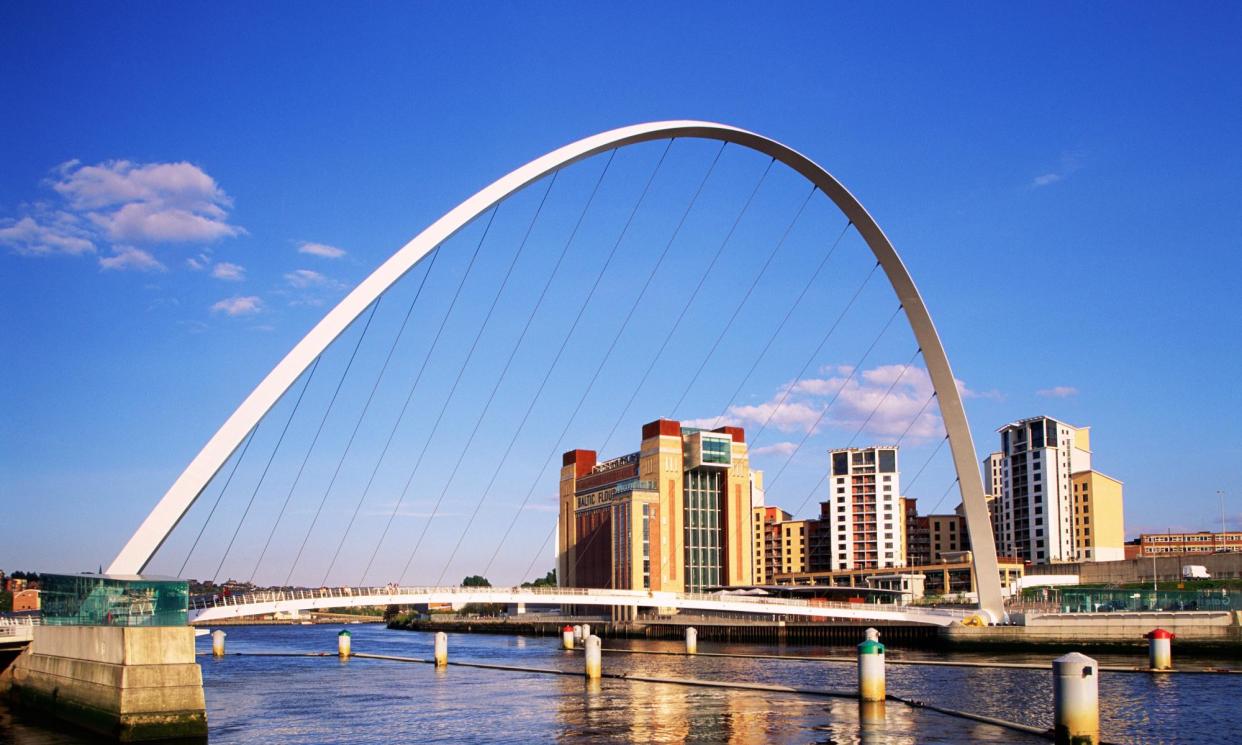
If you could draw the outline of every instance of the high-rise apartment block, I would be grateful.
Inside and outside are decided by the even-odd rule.
[[[574,450],[564,453],[560,479],[560,513],[558,525],[558,575],[563,586],[668,591],[698,591],[714,586],[751,584],[753,578],[752,481],[743,429],[727,426],[711,431],[680,427],[679,422],[662,419],[643,426],[640,450],[599,463],[593,450]]]
[[[903,530],[905,516],[901,508],[900,491],[900,477],[896,447],[868,447],[831,450],[830,454],[829,499],[821,504],[821,521],[827,523],[830,550],[827,569],[839,570],[899,567],[905,564]]]
[[[999,553],[1040,564],[1071,561],[1121,559],[1123,555],[1121,483],[1092,471],[1089,427],[1078,428],[1045,416],[1017,421],[1000,428],[1001,494],[992,504],[996,507],[993,519]],[[985,468],[992,468],[993,455],[985,463]],[[1082,497],[1075,498],[1075,483]],[[1083,525],[1084,517],[1091,522]]]

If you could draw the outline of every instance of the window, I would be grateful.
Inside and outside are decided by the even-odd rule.
[[[896,450],[878,450],[879,461],[878,470],[883,473],[892,473],[896,471]]]

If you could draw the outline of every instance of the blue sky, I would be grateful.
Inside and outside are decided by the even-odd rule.
[[[1126,482],[1127,531],[1219,527],[1221,489],[1234,525],[1242,523],[1242,439],[1236,427],[1242,317],[1238,310],[1242,129],[1242,12],[1233,4],[1040,4],[1037,8],[783,5],[761,11],[739,5],[657,4],[583,10],[574,4],[370,5],[364,14],[325,4],[175,6],[26,3],[0,9],[0,95],[12,105],[0,128],[0,346],[5,360],[0,405],[0,487],[6,525],[0,567],[79,571],[107,563],[162,493],[249,390],[344,293],[435,218],[504,172],[557,146],[604,129],[652,119],[697,118],[736,124],[780,139],[823,163],[863,201],[902,253],[928,303],[961,381],[980,456],[995,447],[997,426],[1040,413],[1092,428],[1096,467]],[[663,148],[652,144],[620,151],[507,376],[498,374],[605,160],[592,158],[559,175],[367,580],[393,581],[428,524],[406,581],[478,572],[512,519],[514,528],[490,573],[501,582],[550,565],[556,463],[540,476],[539,465],[562,448],[597,447],[619,419],[604,456],[636,449],[639,423],[662,415],[713,419],[844,221],[823,199],[812,200],[680,409],[674,403],[805,196],[803,185],[779,167],[768,174],[649,381],[624,413],[624,403],[767,164],[761,157],[727,148],[564,443],[557,436],[718,148],[709,143],[676,142],[508,461],[497,462]],[[416,269],[385,298],[359,351],[361,373],[348,379],[283,519],[276,516],[359,331],[353,328],[324,357],[263,482],[259,475],[293,406],[288,398],[263,423],[211,521],[204,523],[221,481],[208,489],[150,568],[189,576],[357,582],[548,183],[542,181],[500,207],[473,269],[465,271],[485,224],[475,223],[446,244],[348,456],[338,460],[424,269]],[[836,389],[846,391],[769,492],[769,500],[810,515],[828,447],[896,440],[927,397],[916,361],[861,434],[858,425],[915,350],[907,327],[895,323],[851,379],[848,374],[896,306],[886,285],[872,283],[755,446],[755,464],[774,475]],[[850,233],[742,392],[732,414],[752,433],[871,266],[858,235]],[[908,491],[924,509],[956,505],[947,453],[935,454],[934,405],[901,444]],[[396,415],[462,276],[466,284],[405,420]],[[499,392],[457,477],[447,478],[496,381]],[[442,567],[497,466],[500,474],[450,567]],[[301,565],[291,563],[321,498],[325,503]],[[224,550],[252,493],[255,502],[228,555]],[[337,487],[322,497],[335,463],[344,463]],[[373,469],[394,422],[392,454]],[[356,509],[339,561],[326,571]],[[273,523],[271,550],[257,561]]]

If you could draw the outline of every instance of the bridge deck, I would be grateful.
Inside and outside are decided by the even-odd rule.
[[[846,603],[723,593],[681,593],[599,589],[563,588],[397,587],[331,588],[250,593],[192,602],[189,615],[191,621],[204,621],[326,608],[437,603],[456,604],[532,604],[586,606],[615,606],[635,608],[666,608],[769,615],[906,622],[946,626],[971,614],[967,611],[887,604]]]

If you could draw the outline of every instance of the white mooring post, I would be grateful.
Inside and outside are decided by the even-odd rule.
[[[434,639],[434,656],[435,666],[438,668],[446,667],[448,660],[448,645],[447,634],[444,632],[437,632]]]
[[[1097,745],[1099,738],[1098,666],[1096,660],[1079,653],[1070,653],[1052,661],[1053,679],[1055,742],[1059,745]]]
[[[1176,635],[1161,628],[1157,628],[1145,635],[1149,642],[1149,662],[1151,671],[1163,671],[1172,669],[1171,648],[1171,641]]]
[[[585,640],[591,636],[591,626],[588,624],[582,624],[582,639]]]
[[[881,643],[873,639],[868,638],[858,645],[858,680],[859,700],[865,702],[884,701],[886,697],[885,674],[885,648]]]
[[[584,639],[583,633],[583,629],[581,625],[573,625],[573,637],[576,642],[582,642]]]
[[[879,634],[878,630],[872,627],[865,630],[865,640],[874,641],[879,642]]]
[[[585,674],[588,680],[597,680],[601,677],[602,671],[602,654],[601,641],[599,637],[593,635],[586,637],[585,648]]]
[[[575,646],[574,630],[572,626],[567,625],[562,628],[562,645],[564,650],[573,650]]]
[[[351,654],[351,634],[348,630],[344,630],[338,633],[338,654],[341,659],[348,659]]]
[[[225,655],[225,641],[226,633],[221,630],[216,630],[211,633],[212,643],[212,648],[213,656],[217,657],[221,657]]]
[[[697,653],[697,630],[693,627],[688,627],[685,631],[685,648],[686,654],[692,655]]]

